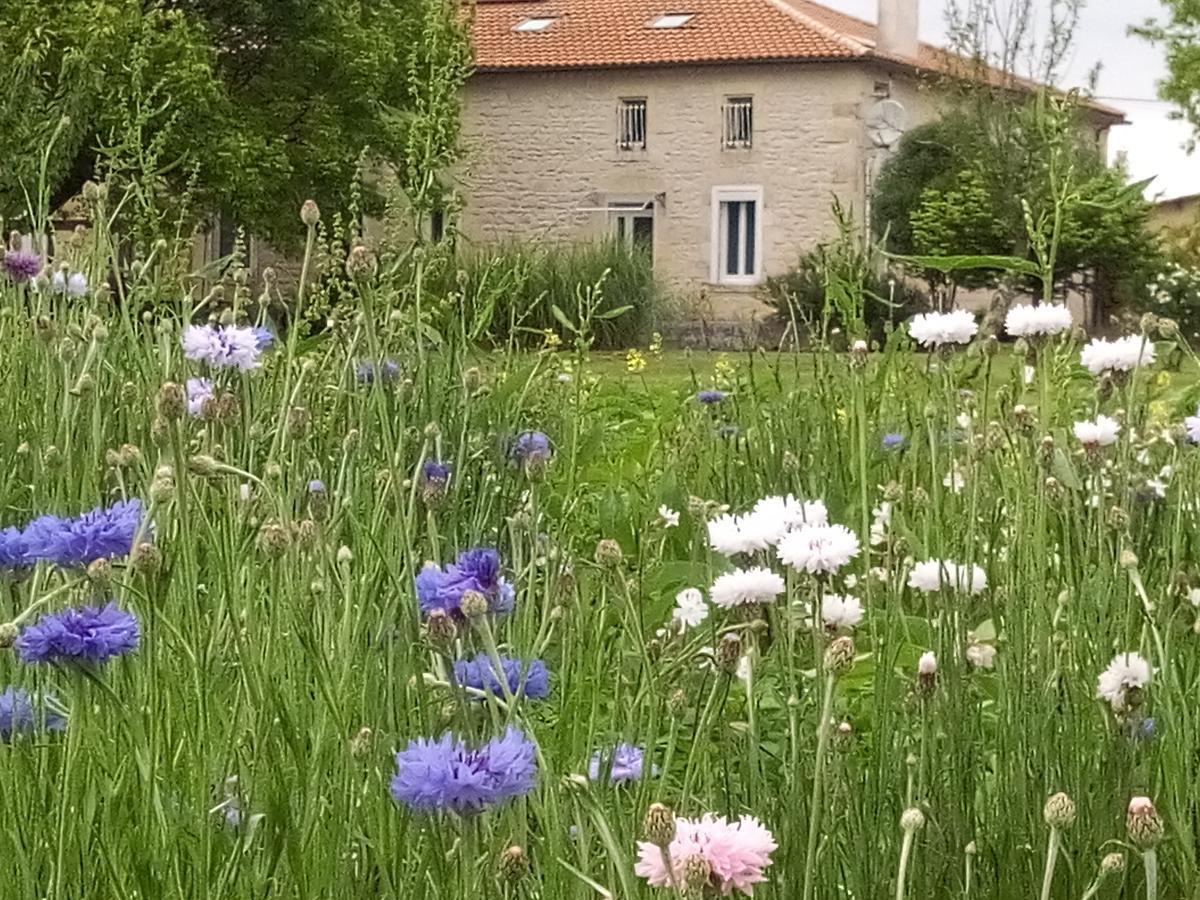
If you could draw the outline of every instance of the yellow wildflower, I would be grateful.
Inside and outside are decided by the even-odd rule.
[[[638,373],[644,371],[647,364],[644,356],[638,349],[630,349],[626,355],[626,370],[630,373]]]

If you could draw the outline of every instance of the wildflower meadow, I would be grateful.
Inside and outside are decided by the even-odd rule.
[[[653,342],[614,362],[592,348],[604,278],[580,287],[538,349],[481,346],[455,298],[429,289],[420,256],[390,270],[361,245],[340,261],[336,298],[315,277],[320,211],[304,208],[309,247],[298,287],[252,283],[236,265],[224,278],[180,281],[156,250],[130,261],[103,216],[57,253],[19,239],[6,252],[0,277],[0,580],[0,896],[7,898],[540,898],[544,900],[757,897],[766,900],[1189,897],[1200,891],[1200,535],[1200,420],[1196,357],[1173,322],[1150,316],[1126,333],[1091,339],[1053,298],[1013,308],[998,335],[984,335],[971,312],[925,313],[888,329],[884,340],[797,352],[681,355]]]

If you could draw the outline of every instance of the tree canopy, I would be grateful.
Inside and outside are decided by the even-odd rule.
[[[1124,170],[1107,166],[1091,131],[1073,102],[1034,97],[1025,100],[976,97],[951,109],[940,119],[910,131],[882,170],[873,195],[872,220],[875,233],[886,236],[889,251],[908,256],[1002,256],[1035,259],[1030,223],[1045,222],[1062,212],[1054,271],[1058,282],[1090,269],[1112,279],[1135,278],[1157,254],[1157,244],[1147,225],[1150,205],[1142,198],[1142,185],[1128,184]],[[956,282],[975,286],[991,282],[996,273],[977,270],[957,275]]]
[[[1178,106],[1182,117],[1192,126],[1194,134],[1200,134],[1200,4],[1195,0],[1159,0],[1167,14],[1165,18],[1150,20],[1134,31],[1147,39],[1163,45],[1166,51],[1167,77],[1159,82],[1160,96]]]
[[[101,170],[150,179],[162,195],[186,203],[192,216],[228,208],[245,228],[285,244],[299,229],[295,213],[304,198],[313,197],[325,208],[347,208],[364,154],[402,171],[427,80],[420,70],[431,44],[456,68],[465,73],[470,51],[451,0],[41,0],[37,3],[10,3],[0,15],[0,56],[9,66],[0,113],[0,217],[19,220],[34,204],[37,185],[43,183],[53,210]]]

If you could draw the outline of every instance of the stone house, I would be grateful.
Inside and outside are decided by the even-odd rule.
[[[660,280],[685,302],[689,323],[748,325],[765,314],[755,290],[765,277],[788,270],[803,252],[831,233],[834,196],[865,221],[873,179],[904,130],[936,115],[940,80],[978,70],[946,51],[918,42],[918,0],[879,0],[878,25],[847,16],[809,0],[476,0],[471,26],[477,68],[466,89],[463,128],[468,158],[459,179],[464,202],[458,225],[460,234],[475,244],[515,238],[558,241],[608,234],[648,250]],[[1123,120],[1119,111],[1093,105],[1089,123],[1101,145],[1110,126]],[[1027,85],[991,70],[983,76],[1023,90]]]

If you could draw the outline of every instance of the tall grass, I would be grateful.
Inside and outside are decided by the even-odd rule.
[[[702,365],[677,387],[650,389],[637,374],[599,376],[584,340],[561,352],[479,354],[449,329],[431,341],[423,317],[448,297],[418,282],[399,298],[367,272],[351,281],[355,308],[318,336],[288,335],[253,373],[216,375],[239,409],[222,421],[163,416],[162,385],[198,374],[178,346],[186,322],[240,315],[214,297],[151,317],[134,313],[177,289],[163,260],[122,270],[101,222],[84,261],[93,283],[120,274],[124,301],[68,298],[1,281],[0,526],[79,511],[121,496],[145,498],[162,567],[114,564],[111,588],[79,571],[19,570],[5,578],[4,619],[41,600],[51,609],[110,592],[144,622],[141,649],[89,677],[0,655],[0,681],[54,694],[69,713],[69,730],[0,744],[0,894],[15,897],[399,898],[532,897],[556,900],[654,896],[632,872],[644,811],[656,800],[683,814],[757,815],[780,844],[756,898],[879,898],[1030,898],[1042,891],[1049,834],[1042,807],[1059,790],[1073,798],[1078,818],[1061,832],[1049,897],[1080,898],[1096,878],[1100,857],[1125,846],[1125,807],[1134,794],[1152,797],[1166,824],[1157,859],[1158,897],[1191,897],[1199,887],[1195,766],[1200,737],[1196,620],[1198,455],[1180,436],[1176,376],[1146,370],[1106,397],[1078,366],[1078,345],[1066,338],[1041,348],[1035,381],[988,343],[935,357],[914,352],[902,331],[868,354],[751,355]],[[787,596],[748,617],[719,610],[684,635],[664,630],[679,589],[708,586],[731,563],[708,548],[704,521],[722,508],[747,509],[759,496],[790,493],[826,501],[832,519],[860,532],[863,555],[823,581],[788,571],[769,553],[756,560],[788,575]],[[518,593],[514,613],[492,625],[502,651],[545,658],[553,674],[550,699],[512,706],[469,700],[440,677],[448,660],[424,636],[411,581],[423,564],[477,544],[497,546]],[[451,729],[472,739],[489,738],[509,719],[539,744],[539,785],[531,795],[473,817],[415,815],[388,796],[394,753],[414,737]],[[610,304],[629,302],[619,279],[570,263],[534,274],[539,255],[523,249],[506,269],[523,272],[494,319],[540,328],[552,320],[520,318],[526,301],[596,282]],[[867,609],[850,670],[834,678],[823,662],[828,636],[813,631],[807,606],[828,590],[857,594]],[[1141,651],[1157,669],[1140,708],[1153,722],[1127,728],[1095,696],[1097,674],[1122,651]],[[952,559],[986,569],[986,592],[921,595],[905,585],[913,560]],[[621,740],[644,746],[655,772],[619,787],[582,779],[592,753]],[[1100,410],[1122,417],[1121,441],[1095,461],[1078,454],[1070,424]],[[556,455],[541,478],[530,478],[506,456],[510,439],[530,427],[552,436]],[[1127,873],[1104,879],[1098,897],[1146,896],[1142,857],[1126,848]],[[418,468],[434,456],[455,466],[445,498],[426,505]],[[737,634],[751,659],[749,680],[710,663],[725,634]],[[401,366],[395,381],[356,382],[356,363],[388,357]],[[501,855],[518,845],[531,865],[523,877],[500,878]],[[883,540],[868,542],[874,506],[893,503]],[[482,634],[463,628],[450,657],[482,649]],[[480,296],[492,269],[467,265],[461,279]],[[995,668],[972,666],[968,646],[995,645]],[[919,680],[916,660],[930,650],[940,661],[936,680]],[[310,480],[326,482],[328,514],[313,506]],[[711,408],[694,401],[697,388],[729,392]],[[925,827],[900,829],[906,809],[921,810]],[[594,552],[600,538],[617,540],[622,558]],[[904,449],[883,449],[884,432],[903,433]],[[664,503],[682,516],[668,529],[656,510]],[[1162,474],[1165,498],[1146,485]]]

